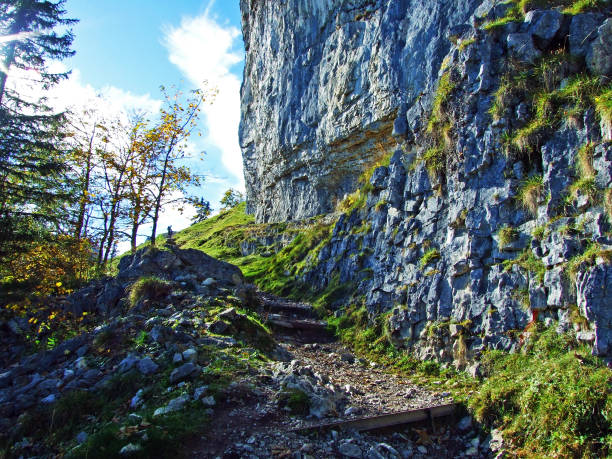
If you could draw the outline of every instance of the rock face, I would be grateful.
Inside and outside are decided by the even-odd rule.
[[[438,71],[450,45],[447,36],[452,27],[466,23],[481,0],[350,0],[291,0],[282,2],[241,0],[244,40],[247,52],[242,97],[242,117],[240,129],[240,141],[243,152],[249,213],[254,213],[258,222],[294,220],[329,212],[344,195],[354,190],[360,173],[378,157],[394,147],[393,134],[405,135],[409,129],[406,112],[420,113],[435,89]]]
[[[289,2],[241,2],[247,55],[241,133],[249,205],[259,221],[299,218],[331,210],[335,199],[358,187],[354,180],[376,155],[379,142],[383,150],[396,149],[388,165],[374,169],[363,206],[340,217],[329,243],[318,252],[318,265],[302,277],[307,285],[354,284],[372,315],[389,312],[389,332],[396,344],[413,349],[421,357],[464,363],[487,348],[510,350],[516,348],[527,325],[534,320],[557,321],[560,330],[575,329],[577,338],[592,343],[595,354],[612,359],[612,335],[610,287],[610,180],[612,169],[609,129],[592,108],[583,107],[576,116],[555,121],[535,135],[523,130],[537,116],[527,95],[502,94],[503,110],[494,118],[490,111],[511,61],[527,68],[561,50],[577,59],[559,72],[562,78],[547,80],[548,91],[561,91],[574,73],[587,72],[593,77],[609,75],[610,18],[596,12],[570,16],[554,10],[528,12],[522,22],[512,22],[487,32],[480,24],[505,14],[505,7],[494,2],[368,1],[337,2],[329,1]],[[433,172],[426,161],[432,142],[425,131],[431,111],[432,94],[444,74],[450,88],[443,105],[449,128],[441,136],[445,154]],[[595,194],[589,194],[578,166],[580,149],[590,148]],[[530,176],[539,181],[528,205],[521,205],[520,191]],[[585,260],[574,277],[569,272],[584,254]],[[584,317],[590,325],[574,321],[576,313]],[[523,144],[515,135],[526,132]]]

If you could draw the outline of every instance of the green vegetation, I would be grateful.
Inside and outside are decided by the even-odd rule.
[[[494,30],[505,25],[510,22],[523,21],[526,13],[532,10],[538,9],[557,8],[561,8],[563,13],[574,15],[589,11],[598,10],[609,6],[610,2],[607,0],[508,0],[503,3],[512,4],[505,16],[485,24],[485,30]]]
[[[432,110],[428,122],[426,132],[429,137],[430,147],[416,159],[424,164],[431,178],[443,176],[445,170],[447,152],[452,146],[452,135],[453,123],[449,111],[449,102],[456,85],[451,78],[451,69],[444,72],[439,81],[437,90],[433,100]]]
[[[441,77],[439,81],[437,90],[433,101],[432,110],[427,127],[427,132],[432,133],[437,131],[448,122],[447,106],[446,106],[449,99],[456,86],[452,81],[450,71],[446,71]]]
[[[130,306],[133,307],[142,299],[148,299],[155,300],[165,296],[171,291],[171,286],[169,282],[154,276],[148,276],[139,279],[132,284],[129,289],[129,295],[128,297]]]
[[[476,381],[465,374],[431,361],[418,361],[407,351],[400,350],[391,344],[387,327],[388,313],[369,321],[366,309],[356,304],[347,308],[343,316],[329,319],[339,338],[361,355],[415,380],[418,384],[439,388],[441,383],[452,394],[455,401],[462,403],[488,428],[499,428],[510,444],[513,453],[529,457],[607,457],[612,448],[612,399],[609,395],[612,373],[603,362],[591,355],[588,346],[579,346],[571,334],[557,335],[554,326],[545,330],[541,322],[531,329],[521,352],[512,354],[499,351],[487,351],[482,360],[484,381]],[[457,358],[461,358],[461,347],[465,348],[466,331],[470,325],[465,323],[465,328],[457,338]],[[433,323],[427,329],[432,338],[448,323]]]
[[[532,232],[532,237],[537,240],[541,240],[545,237],[546,233],[546,227],[545,225],[542,225],[535,227]]]
[[[567,262],[566,271],[571,280],[575,280],[577,275],[580,270],[584,270],[586,266],[594,266],[597,259],[599,256],[607,263],[612,263],[612,250],[604,250],[598,243],[592,242],[584,251],[584,252],[573,257]]]
[[[265,232],[268,228],[263,225],[256,225],[252,216],[246,214],[246,203],[242,202],[235,207],[220,213],[216,216],[197,223],[176,234],[174,238],[178,246],[182,248],[195,248],[203,251],[211,256],[229,261],[235,258],[241,257],[240,248],[240,243]],[[284,228],[279,226],[279,230]]]
[[[539,325],[537,330],[531,337],[523,352],[514,354],[492,351],[485,354],[483,361],[485,373],[490,375],[482,384],[481,388],[469,399],[469,406],[479,420],[488,426],[500,428],[519,456],[533,457],[606,457],[612,450],[612,399],[609,395],[609,387],[612,382],[612,374],[601,361],[591,356],[588,348],[577,344],[570,335],[558,335],[553,327],[544,331]]]
[[[500,247],[504,247],[517,239],[519,235],[518,231],[514,227],[504,226],[498,231],[498,235],[499,243]]]
[[[440,253],[437,249],[433,248],[424,253],[419,262],[420,269],[424,269],[427,265],[431,263],[435,260],[440,258]]]
[[[510,271],[515,265],[534,275],[539,284],[543,283],[544,278],[546,271],[546,267],[540,259],[534,255],[531,249],[528,246],[517,258],[510,260],[504,260],[503,265],[506,271]]]
[[[597,174],[593,166],[593,157],[595,146],[593,143],[588,142],[579,149],[577,156],[577,165],[578,171],[581,177],[586,178],[593,177]]]
[[[542,197],[544,185],[542,175],[532,175],[522,182],[518,192],[517,198],[524,208],[528,209],[534,216],[537,212],[539,204]]]
[[[298,389],[284,389],[279,396],[279,406],[285,406],[289,409],[291,414],[298,415],[308,415],[310,408],[310,401],[307,395],[302,391]]]
[[[514,62],[510,64],[507,73],[502,77],[490,111],[493,119],[499,119],[507,115],[507,111],[511,109],[516,100],[525,101],[527,107],[532,107],[529,120],[521,128],[505,133],[504,141],[507,154],[519,154],[531,161],[535,159],[539,148],[554,130],[558,129],[563,121],[570,123],[580,123],[583,113],[590,107],[595,107],[600,119],[605,121],[610,119],[610,84],[604,80],[587,74],[581,64],[562,49],[549,52],[532,65]]]
[[[466,48],[470,46],[476,42],[476,38],[469,38],[471,39],[466,39],[461,41],[459,44],[458,48],[460,51],[464,51]]]

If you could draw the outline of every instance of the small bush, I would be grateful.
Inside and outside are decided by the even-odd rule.
[[[296,389],[287,389],[281,393],[279,402],[282,406],[286,406],[290,410],[291,414],[300,415],[308,415],[310,408],[310,402],[309,398],[306,393],[300,390]]]
[[[542,197],[544,185],[543,182],[543,177],[540,175],[533,175],[523,181],[518,192],[518,199],[524,208],[528,209],[534,216],[537,212],[539,204]]]
[[[159,299],[167,295],[171,289],[170,283],[167,281],[154,276],[150,276],[146,277],[143,277],[134,282],[129,289],[129,302],[131,307],[135,306],[141,299],[150,299],[154,300]]]
[[[431,376],[438,376],[440,373],[440,364],[434,361],[423,361],[419,366],[420,371],[426,375]]]

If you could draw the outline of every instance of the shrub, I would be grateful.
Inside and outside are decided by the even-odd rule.
[[[298,389],[288,389],[280,394],[280,404],[285,406],[289,409],[292,414],[305,415],[309,414],[310,406],[310,401],[307,394],[302,391]]]
[[[155,300],[167,295],[171,289],[170,283],[167,281],[154,276],[149,276],[147,277],[143,277],[134,282],[129,289],[129,302],[131,307],[135,306],[141,299],[148,299]]]
[[[543,193],[543,177],[540,175],[532,175],[523,181],[518,192],[518,199],[524,208],[528,209],[534,216],[537,212],[538,206]]]

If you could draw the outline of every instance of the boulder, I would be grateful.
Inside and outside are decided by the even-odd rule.
[[[525,22],[528,27],[528,31],[534,38],[541,49],[546,49],[552,42],[562,27],[564,20],[563,14],[556,10],[534,10],[528,12],[525,17]]]
[[[595,13],[584,13],[573,16],[570,26],[569,37],[570,53],[575,56],[584,58],[590,48],[591,42],[597,38],[598,34],[597,30],[603,19],[603,15]]]
[[[612,18],[608,18],[598,29],[597,33],[597,37],[591,44],[586,59],[587,66],[590,72],[595,75],[612,76]]]
[[[170,383],[174,384],[189,378],[190,377],[199,370],[198,366],[191,362],[188,362],[173,370],[170,376]]]
[[[527,63],[534,63],[535,60],[541,56],[541,51],[534,46],[532,35],[528,33],[512,33],[507,36],[506,42],[511,55],[520,61]]]
[[[145,248],[139,250],[134,254],[123,257],[119,263],[117,279],[125,284],[140,277],[152,275],[165,279],[173,280],[187,276],[194,278],[201,282],[209,278],[214,278],[217,284],[227,287],[233,287],[242,284],[244,279],[240,269],[233,265],[213,258],[201,251],[193,249],[179,249],[174,247],[168,250]]]

